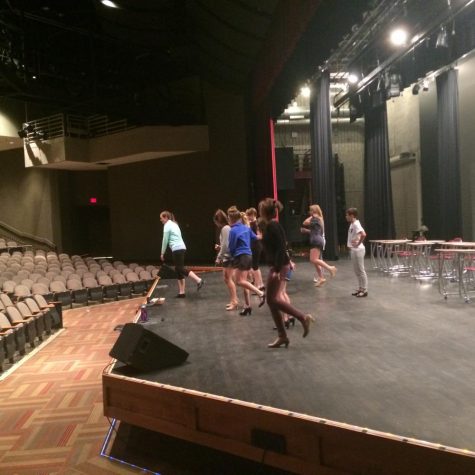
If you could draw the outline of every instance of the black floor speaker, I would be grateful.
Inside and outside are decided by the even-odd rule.
[[[186,351],[139,324],[135,323],[126,323],[123,328],[109,355],[125,364],[142,371],[150,371],[154,370],[182,364],[186,360],[189,355]]]

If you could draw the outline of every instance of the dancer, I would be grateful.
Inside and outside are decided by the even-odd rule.
[[[262,246],[261,239],[259,239],[260,232],[258,229],[257,214],[257,210],[251,207],[245,211],[251,230],[259,237],[257,239],[251,241],[252,261],[252,274],[254,281],[255,286],[262,290],[265,288],[263,283],[262,276],[259,266],[262,252]]]
[[[303,338],[308,335],[310,328],[310,323],[315,319],[309,314],[305,314],[293,307],[290,303],[286,302],[282,292],[283,284],[290,268],[290,259],[286,247],[286,239],[284,230],[279,223],[275,220],[278,211],[282,211],[282,206],[280,202],[270,198],[266,198],[259,203],[259,214],[261,218],[260,224],[263,235],[262,241],[265,255],[270,268],[266,285],[266,298],[276,327],[278,332],[278,336],[276,340],[268,345],[269,348],[277,348],[283,346],[288,347],[289,343],[283,319],[283,313],[294,317],[299,320],[303,327]]]
[[[322,252],[325,246],[324,229],[324,221],[322,212],[320,207],[317,203],[309,207],[309,212],[310,216],[304,221],[301,230],[304,232],[309,234],[310,248],[310,261],[315,267],[316,272],[314,278],[315,286],[322,286],[326,281],[322,268],[327,269],[333,278],[337,272],[337,268],[328,264],[321,258]]]
[[[213,219],[214,223],[220,231],[219,238],[220,244],[215,246],[215,250],[219,251],[216,260],[216,265],[223,265],[223,279],[229,291],[230,297],[230,302],[226,306],[226,311],[236,310],[238,307],[238,300],[236,288],[233,278],[233,274],[234,270],[232,266],[232,262],[231,255],[229,251],[229,238],[230,228],[226,214],[223,210],[219,209],[215,213]]]
[[[178,225],[175,221],[173,214],[168,211],[162,211],[160,214],[160,222],[164,225],[161,252],[161,260],[164,261],[164,255],[168,245],[171,249],[177,277],[179,291],[175,298],[185,298],[185,277],[189,276],[191,278],[197,283],[197,288],[198,292],[204,285],[204,280],[196,275],[194,272],[185,268],[184,263],[186,248],[185,244],[182,238],[181,231]]]
[[[346,210],[345,218],[350,224],[348,231],[347,245],[350,250],[350,254],[353,264],[353,268],[358,280],[358,289],[351,294],[359,298],[368,296],[367,286],[368,282],[367,276],[364,265],[365,249],[363,242],[366,236],[366,234],[358,218],[358,212],[356,208],[350,208]]]
[[[243,223],[241,213],[234,205],[227,210],[228,217],[231,227],[229,238],[229,250],[233,260],[233,266],[235,269],[235,275],[236,285],[243,287],[245,306],[239,314],[242,316],[251,315],[252,311],[250,300],[250,290],[258,295],[260,300],[259,308],[265,303],[265,295],[264,291],[260,290],[247,280],[249,270],[251,269],[252,259],[252,254],[250,244],[251,240],[258,238],[251,229]]]

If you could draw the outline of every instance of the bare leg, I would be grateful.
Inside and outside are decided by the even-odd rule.
[[[247,280],[248,272],[249,271],[245,270],[236,269],[235,272],[236,285],[244,289],[246,289],[257,294],[260,298],[261,297],[265,294]]]
[[[201,282],[201,278],[196,274],[192,271],[189,271],[188,276],[189,277],[197,283]]]
[[[261,270],[259,269],[255,269],[257,270],[253,270],[254,276],[254,282],[257,288],[258,287],[260,289],[265,286],[264,285]]]
[[[324,261],[321,257],[321,252],[319,248],[312,248],[310,252],[310,259],[311,261],[314,265],[320,277],[323,277],[323,273],[321,269],[324,268],[330,272],[333,277],[336,273],[336,269],[337,270],[335,266],[331,266]]]
[[[179,294],[185,294],[185,279],[178,279],[177,282],[178,282]]]
[[[230,296],[230,301],[229,306],[232,306],[237,305],[238,301],[236,286],[233,279],[233,275],[234,269],[231,267],[225,267],[223,270],[223,275],[224,281],[226,285],[228,288]]]

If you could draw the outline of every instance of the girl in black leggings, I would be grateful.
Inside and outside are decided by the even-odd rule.
[[[283,286],[290,267],[290,259],[287,250],[285,232],[279,223],[275,220],[278,211],[282,211],[282,206],[280,202],[267,197],[259,203],[259,212],[261,219],[260,225],[263,236],[262,241],[267,261],[270,267],[266,285],[266,298],[276,327],[278,332],[278,336],[276,340],[268,345],[269,348],[277,348],[283,345],[288,348],[289,342],[283,320],[283,313],[294,317],[299,320],[303,327],[303,338],[308,335],[310,328],[310,323],[315,319],[309,314],[305,314],[294,307],[283,298]]]

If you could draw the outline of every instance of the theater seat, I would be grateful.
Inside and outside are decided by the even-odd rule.
[[[23,327],[25,336],[27,341],[32,349],[36,344],[35,340],[37,336],[36,324],[33,318],[24,319],[21,314],[17,308],[13,306],[6,307],[6,314],[10,322],[13,327]]]

